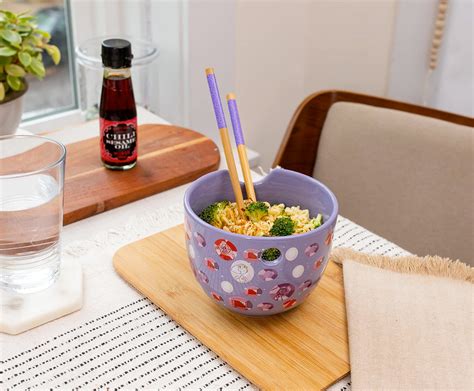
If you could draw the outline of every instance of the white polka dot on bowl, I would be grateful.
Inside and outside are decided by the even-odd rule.
[[[293,261],[297,258],[298,254],[298,249],[295,247],[291,247],[286,251],[285,256],[288,261]]]
[[[293,269],[292,274],[294,278],[298,278],[302,276],[304,272],[304,266],[302,265],[298,265]]]
[[[232,284],[228,281],[222,281],[221,286],[221,288],[225,291],[223,292],[229,293],[233,292],[234,289]]]

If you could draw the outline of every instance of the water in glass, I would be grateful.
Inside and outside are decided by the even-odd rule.
[[[45,142],[36,136],[33,143],[29,140],[30,144],[27,148],[21,148],[19,153],[9,153],[7,157],[5,152],[11,149],[0,148],[0,206],[0,288],[25,293],[37,291],[45,288],[52,284],[58,276],[60,268],[60,235],[62,227],[63,211],[63,186],[64,164],[63,157],[58,155],[62,161],[49,164],[43,169],[39,169],[29,172],[20,167],[32,169],[37,156],[42,155],[43,162],[50,148],[62,148],[54,143]],[[18,147],[22,142],[9,140],[8,146]],[[0,146],[7,147],[5,139],[0,139]],[[8,170],[9,174],[1,175],[3,173]]]

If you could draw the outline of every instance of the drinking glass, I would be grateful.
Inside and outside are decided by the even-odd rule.
[[[63,217],[63,192],[66,149],[64,145],[44,137],[29,135],[0,136],[0,288],[6,290],[27,293],[35,292],[47,288],[58,278],[60,267],[60,239]]]

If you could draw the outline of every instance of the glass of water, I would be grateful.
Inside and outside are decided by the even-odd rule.
[[[63,192],[66,149],[62,144],[43,137],[30,135],[12,135],[0,137],[0,289],[25,293],[35,292],[47,288],[58,278],[60,269],[60,237],[63,219]]]

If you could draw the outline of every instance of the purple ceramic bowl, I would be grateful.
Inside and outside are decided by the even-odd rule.
[[[258,200],[267,201],[272,204],[277,203],[309,209],[311,217],[321,213],[324,218],[324,225],[307,233],[283,237],[258,237],[235,234],[214,227],[201,220],[197,215],[208,205],[217,201],[234,199],[228,171],[217,171],[203,176],[190,185],[184,196],[186,244],[192,270],[197,280],[208,296],[219,305],[236,312],[248,315],[269,315],[286,311],[302,303],[318,283],[327,265],[338,212],[338,204],[334,195],[327,187],[311,177],[293,171],[282,169],[274,169],[261,181],[254,184]],[[260,259],[261,251],[269,248],[278,248],[281,253],[281,257],[271,263]]]

